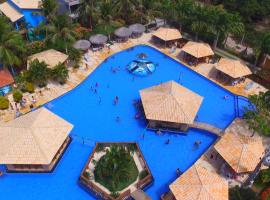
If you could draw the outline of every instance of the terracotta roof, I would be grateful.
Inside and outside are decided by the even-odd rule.
[[[20,8],[23,9],[40,9],[41,7],[41,0],[11,0],[12,2]]]
[[[8,70],[4,68],[5,69],[0,70],[0,87],[4,87],[5,86],[10,85],[15,82],[14,81],[14,80],[12,76]]]
[[[28,64],[27,68],[29,68],[29,64],[30,62],[35,60],[36,59],[40,62],[44,62],[49,65],[47,67],[52,68],[54,67],[60,63],[62,64],[63,63],[68,59],[68,55],[67,55],[63,53],[53,49],[49,49],[49,50],[44,51],[33,55],[28,57]]]
[[[22,116],[12,121],[5,123],[1,124],[0,129],[0,164],[40,164],[45,165],[50,164],[55,155],[59,149],[66,139],[73,126],[69,123],[43,107],[37,110]]]
[[[253,171],[260,160],[264,153],[264,148],[261,137],[251,137],[252,132],[248,128],[247,124],[241,119],[236,119],[225,131],[224,135],[217,143],[214,147],[216,150],[224,159],[234,170],[234,171],[238,173],[247,172]],[[245,134],[250,133],[249,136]]]
[[[160,28],[152,34],[156,37],[160,38],[162,40],[167,41],[174,40],[182,38],[182,36],[179,30],[171,28],[166,28],[162,27]]]
[[[243,63],[239,60],[234,60],[225,58],[221,58],[218,63],[216,67],[216,69],[228,75],[233,78],[237,78],[246,76],[252,74],[251,70]]]
[[[185,44],[186,45],[182,48],[182,52],[183,51],[195,57],[196,58],[200,58],[209,56],[214,55],[214,53],[211,48],[209,44],[205,43],[202,43],[190,41]]]
[[[194,120],[202,102],[203,98],[197,94],[184,87],[173,81],[170,81],[165,83],[145,89],[140,91],[140,94],[145,114],[147,119],[154,120],[170,122],[189,124],[192,124]]]
[[[196,163],[169,186],[171,191],[177,200],[229,200],[228,193],[228,183],[215,172],[202,166]]]
[[[23,17],[24,17],[24,15],[11,6],[8,2],[3,2],[5,3],[0,4],[0,10],[11,22],[15,22],[17,21]]]

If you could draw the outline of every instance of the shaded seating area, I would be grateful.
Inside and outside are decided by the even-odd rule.
[[[92,50],[95,51],[99,50],[103,48],[105,43],[108,41],[108,37],[106,35],[100,34],[95,34],[97,35],[92,35],[89,39],[90,43],[91,41],[92,46]]]
[[[129,26],[129,28],[132,32],[132,35],[130,35],[134,38],[140,37],[145,31],[146,30],[144,25],[136,23],[137,24],[133,24]]]
[[[182,37],[182,36],[179,30],[174,28],[168,28],[162,27],[153,33],[152,38],[155,45],[160,46],[166,46],[164,47],[175,45],[175,49],[178,45],[178,43]]]
[[[183,47],[181,52],[180,53],[183,60],[185,62],[191,66],[196,66],[200,63],[204,63],[204,62],[208,63],[210,56],[211,58],[214,54],[214,53],[209,44],[205,43],[204,43],[189,41]]]
[[[49,172],[53,170],[70,142],[69,134],[73,127],[70,123],[59,117],[45,108],[41,108],[32,112],[15,119],[15,120],[2,124],[0,128],[0,164],[4,164],[9,172]]]
[[[52,49],[48,49],[50,50],[43,51],[39,53],[33,54],[33,55],[28,57],[27,62],[27,69],[29,69],[29,66],[31,62],[37,59],[40,62],[44,62],[49,66],[47,67],[52,68],[59,64],[61,64],[66,63],[68,59],[68,55],[65,54],[59,51]]]
[[[256,166],[260,161],[264,154],[265,150],[263,145],[262,138],[256,135],[252,136],[253,134],[251,130],[249,130],[248,126],[243,119],[235,119],[230,126],[226,129],[223,137],[218,141],[214,147],[214,149],[223,159],[225,161],[223,165],[220,170],[222,174],[229,178],[236,179],[238,175],[248,173],[254,170]]]
[[[216,79],[222,83],[226,85],[227,84],[232,85],[232,86],[236,85],[245,81],[245,77],[253,73],[251,71],[248,67],[248,66],[239,60],[235,60],[226,58],[221,58],[215,67],[215,68],[218,72],[216,76]]]
[[[79,40],[77,41],[73,44],[73,46],[74,48],[82,51],[86,51],[90,48],[91,44],[88,40]]]
[[[190,168],[182,175],[177,179],[169,186],[170,190],[169,194],[165,195],[162,199],[167,200],[197,200],[229,200],[229,189],[227,181],[221,177],[215,171],[204,166],[200,163],[196,163]]]
[[[196,117],[198,111],[204,98],[186,88],[177,83],[173,81],[169,81],[140,91],[140,94],[145,116],[148,121],[148,128],[152,129],[161,130],[168,130],[172,131],[179,132],[187,131],[189,127],[194,121]]]
[[[128,39],[132,34],[132,32],[129,28],[125,27],[121,27],[119,28],[114,31],[114,35],[116,36],[116,41],[119,42],[124,42],[128,40]]]
[[[11,91],[11,84],[15,83],[14,82],[13,76],[11,74],[8,69],[4,68],[1,68],[0,66],[0,96],[3,95],[3,96],[7,94],[7,93]]]

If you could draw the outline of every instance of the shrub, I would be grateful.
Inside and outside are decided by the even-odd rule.
[[[98,144],[96,148],[96,152],[100,152],[104,150],[105,148],[103,144]]]
[[[116,199],[118,197],[119,197],[120,194],[117,192],[113,192],[109,195],[112,197]]]
[[[230,188],[229,191],[229,199],[232,200],[257,200],[259,199],[257,194],[250,188],[247,188],[247,189],[239,187],[240,186],[235,186],[234,188]]]
[[[0,96],[0,109],[3,110],[10,108],[9,107],[9,101],[6,97]]]
[[[139,175],[139,179],[141,180],[147,176],[148,174],[149,173],[145,170],[144,170],[142,171],[141,171]]]
[[[46,85],[49,77],[50,75],[50,70],[45,62],[40,62],[36,59],[30,63],[30,66],[28,71],[29,75],[29,80],[34,83],[38,84],[38,86],[42,87]]]
[[[19,90],[15,90],[14,92],[13,90],[13,98],[15,102],[19,103],[22,99],[23,95],[22,94]]]
[[[270,200],[270,187],[266,188],[262,193],[261,196],[261,200]]]
[[[33,93],[35,88],[34,87],[33,83],[27,82],[26,82],[24,86],[25,90],[30,93]]]
[[[61,84],[64,84],[69,76],[67,67],[63,64],[59,64],[57,65],[53,68],[51,72],[51,76],[53,79]]]

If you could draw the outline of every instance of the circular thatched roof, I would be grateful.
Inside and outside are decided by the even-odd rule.
[[[129,37],[132,33],[132,32],[129,28],[123,27],[116,29],[114,33],[117,37],[125,38]]]
[[[81,50],[85,50],[89,49],[91,44],[90,43],[88,40],[79,40],[75,42],[73,46],[75,48]]]
[[[105,35],[101,34],[98,34],[91,36],[89,39],[92,44],[100,45],[106,43],[108,39],[109,38]]]
[[[138,24],[133,24],[129,26],[129,29],[133,32],[131,33],[140,34],[144,32],[145,32],[145,26],[141,24],[137,23]]]

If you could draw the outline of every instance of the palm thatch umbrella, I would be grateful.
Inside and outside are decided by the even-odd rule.
[[[114,33],[117,37],[124,38],[128,38],[132,33],[132,32],[129,28],[123,27],[119,27],[121,28],[116,29]]]
[[[75,49],[81,50],[85,51],[90,48],[91,44],[88,40],[79,40],[75,42],[73,46]]]
[[[135,24],[133,24],[129,26],[130,31],[131,30],[133,34],[142,34],[146,30],[144,25],[137,23]]]
[[[89,39],[92,44],[98,45],[102,45],[106,43],[108,39],[109,38],[105,35],[101,34],[97,34],[92,36],[89,38]]]

